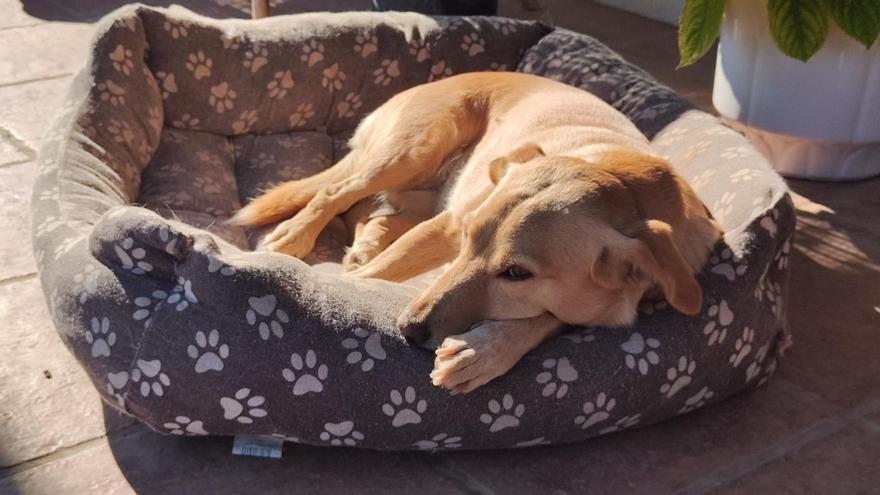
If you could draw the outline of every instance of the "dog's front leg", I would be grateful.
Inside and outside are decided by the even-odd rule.
[[[436,351],[435,366],[430,376],[434,385],[449,389],[453,394],[469,392],[508,372],[525,354],[562,328],[562,323],[549,313],[533,318],[482,322],[463,334],[447,337]]]

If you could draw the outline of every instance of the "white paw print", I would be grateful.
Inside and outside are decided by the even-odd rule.
[[[323,381],[328,377],[328,367],[324,364],[318,365],[316,353],[310,349],[305,354],[305,359],[297,353],[293,353],[290,358],[291,368],[284,368],[281,373],[286,381],[293,384],[292,393],[296,396],[300,396],[309,393],[319,393],[324,390]]]
[[[245,317],[249,325],[258,327],[260,337],[264,340],[268,340],[271,334],[278,338],[283,337],[284,333],[282,325],[289,322],[289,318],[286,312],[280,309],[276,309],[277,300],[274,295],[271,294],[260,297],[249,297],[248,302],[249,308],[246,312]]]
[[[692,375],[695,369],[696,363],[684,356],[681,356],[678,363],[677,367],[672,367],[668,369],[666,374],[668,381],[661,386],[660,392],[668,398],[670,398],[692,382]]]
[[[75,275],[73,279],[76,286],[74,290],[78,295],[79,304],[84,304],[89,298],[97,293],[98,287],[98,280],[100,273],[93,264],[88,264],[84,266],[84,271]]]
[[[376,85],[380,85],[386,87],[390,84],[393,79],[399,77],[401,73],[399,68],[399,64],[397,60],[384,59],[380,63],[380,67],[373,71],[374,82]]]
[[[302,61],[307,63],[308,67],[311,67],[325,59],[324,52],[325,48],[323,44],[315,40],[311,40],[302,47],[302,54],[300,58]]]
[[[780,250],[779,250],[773,260],[777,263],[777,267],[779,270],[783,270],[788,267],[789,259],[789,254],[791,246],[791,238],[789,237],[783,244]]]
[[[633,415],[628,415],[623,417],[616,421],[614,425],[601,429],[599,433],[604,434],[623,430],[628,429],[634,426],[640,422],[641,418],[641,414],[637,414]]]
[[[739,366],[743,359],[751,352],[754,339],[754,331],[747,326],[743,328],[742,336],[738,338],[735,343],[734,350],[729,359],[730,364],[735,368]]]
[[[152,322],[152,315],[159,307],[163,303],[173,304],[177,311],[182,311],[188,308],[192,304],[197,304],[198,300],[192,289],[190,281],[179,276],[177,283],[170,292],[159,290],[154,291],[149,297],[145,296],[135,298],[134,303],[138,308],[132,315],[136,321],[144,321],[145,328],[149,328]]]
[[[546,371],[539,373],[536,377],[536,382],[543,385],[542,392],[542,396],[547,397],[555,394],[557,399],[564,397],[567,393],[569,388],[568,384],[578,379],[579,374],[571,365],[568,357],[563,357],[559,359],[547,359],[541,364]]]
[[[769,349],[770,343],[768,342],[759,348],[755,356],[755,360],[750,364],[746,370],[746,382],[749,382],[759,375],[762,370],[762,365],[766,357],[766,355]]]
[[[722,275],[730,281],[735,281],[736,277],[744,275],[748,268],[740,255],[736,254],[729,248],[724,248],[720,255],[714,254],[710,257],[710,262],[711,266],[710,271],[716,274]]]
[[[148,360],[138,359],[136,363],[136,367],[131,374],[131,380],[136,383],[140,383],[139,388],[140,394],[144,397],[148,397],[151,393],[158,397],[164,396],[164,388],[169,387],[171,383],[168,375],[161,371],[161,362],[158,360]]]
[[[152,264],[145,260],[146,252],[143,248],[138,247],[134,249],[134,240],[131,238],[126,238],[119,244],[114,246],[114,250],[122,265],[122,269],[138,275],[142,275],[153,270]]]
[[[749,182],[763,175],[761,171],[754,169],[745,168],[736,172],[730,176],[730,180],[732,183],[745,182]]]
[[[345,360],[350,364],[355,364],[360,363],[362,371],[367,372],[373,369],[376,361],[381,361],[386,359],[387,355],[381,344],[381,333],[371,333],[362,328],[356,328],[352,331],[356,338],[348,337],[341,342],[342,347],[350,351]],[[363,344],[363,350],[359,349]]]
[[[507,428],[516,427],[520,426],[520,420],[525,410],[525,406],[522,404],[515,405],[513,397],[509,394],[505,394],[502,399],[501,403],[493,399],[488,402],[489,413],[483,413],[480,417],[480,421],[489,426],[489,431],[493,433],[500,431]]]
[[[236,273],[235,269],[231,266],[227,265],[220,260],[212,256],[208,256],[208,273],[214,273],[218,272],[224,276],[230,276]]]
[[[598,395],[594,401],[585,402],[582,409],[584,414],[578,416],[574,419],[574,423],[578,425],[585,430],[596,424],[606,420],[610,417],[610,413],[616,405],[616,400],[612,398],[609,400],[604,392]]]
[[[485,52],[485,40],[476,33],[468,34],[463,36],[460,46],[470,57]]]
[[[639,332],[633,332],[627,341],[621,344],[621,349],[626,353],[625,362],[628,368],[635,370],[637,366],[639,371],[643,376],[647,374],[651,365],[657,365],[659,362],[659,356],[656,351],[660,346],[660,342],[654,338],[645,339]]]
[[[430,440],[422,440],[412,444],[420,450],[436,450],[457,448],[461,447],[461,437],[455,436],[451,436],[446,433],[439,433],[431,438]]]
[[[392,417],[392,426],[397,427],[401,427],[410,424],[417,424],[421,422],[421,415],[427,410],[427,402],[423,399],[417,401],[414,387],[408,386],[402,395],[397,389],[393,389],[390,393],[390,403],[386,403],[382,405],[382,411],[387,416]]]
[[[267,416],[267,412],[265,408],[265,397],[258,395],[251,395],[251,390],[248,388],[241,388],[236,392],[232,398],[228,397],[221,397],[220,404],[223,410],[225,420],[234,420],[242,424],[252,424],[255,418],[261,418]]]
[[[208,435],[208,432],[204,428],[203,421],[194,421],[186,416],[176,416],[173,422],[164,423],[164,428],[168,429],[170,434],[177,435]]]
[[[710,168],[705,170],[693,178],[690,182],[691,187],[696,190],[699,190],[708,184],[712,179],[716,173],[715,169]]]
[[[770,212],[761,219],[760,223],[761,227],[765,229],[771,236],[771,237],[775,237],[777,232],[777,223],[779,216],[779,212],[777,208],[773,208]]]
[[[342,445],[349,446],[353,446],[364,439],[364,435],[361,432],[354,430],[354,423],[351,421],[343,421],[339,423],[325,423],[324,427],[325,431],[318,436],[322,441],[329,442],[332,446],[338,446]]]
[[[101,319],[95,318],[91,318],[91,330],[86,332],[85,339],[91,346],[91,355],[93,358],[102,357],[109,357],[111,354],[111,347],[116,343],[116,333],[110,330],[110,323],[108,318],[105,317]]]
[[[750,149],[744,146],[736,146],[734,147],[727,147],[720,153],[720,157],[731,160],[746,158],[752,155]],[[743,169],[736,173],[750,170],[751,169]],[[733,176],[730,177],[733,179]],[[736,182],[735,180],[732,182]]]
[[[684,414],[704,406],[709,400],[713,398],[714,394],[715,393],[705,386],[695,394],[686,400],[684,405],[678,412],[678,414]]]
[[[711,305],[708,310],[708,316],[712,319],[703,327],[703,334],[709,337],[708,344],[710,346],[724,342],[727,334],[728,326],[733,322],[734,314],[729,307],[726,300],[721,300],[720,303]]]
[[[220,336],[218,330],[212,329],[206,337],[204,332],[198,331],[195,336],[195,345],[191,344],[187,347],[187,353],[189,357],[196,360],[194,369],[196,373],[203,373],[209,371],[222,371],[224,367],[224,361],[229,355],[229,348],[227,344],[218,345]]]
[[[596,337],[594,328],[583,328],[563,335],[563,339],[564,338],[571,341],[576,344],[589,343],[595,341]]]
[[[723,194],[722,197],[715,202],[711,210],[715,218],[719,224],[724,224],[725,219],[733,210],[734,204],[734,200],[736,196],[736,192],[732,191],[728,191]]]
[[[116,399],[117,403],[120,407],[125,407],[125,399],[123,390],[129,382],[129,374],[125,370],[120,372],[111,372],[107,374],[106,390],[108,394]]]

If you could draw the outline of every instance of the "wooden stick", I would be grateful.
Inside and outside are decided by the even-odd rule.
[[[252,19],[258,19],[263,18],[269,16],[269,0],[251,0],[252,14]]]

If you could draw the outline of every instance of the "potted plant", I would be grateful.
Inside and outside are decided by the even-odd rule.
[[[705,54],[720,35],[712,102],[720,114],[745,133],[782,174],[791,177],[842,180],[865,178],[880,174],[880,43],[875,43],[880,33],[880,0],[727,0],[686,0],[679,22],[679,47],[682,67],[691,64]]]

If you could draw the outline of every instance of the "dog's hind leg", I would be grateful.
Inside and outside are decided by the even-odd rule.
[[[376,257],[362,267],[349,273],[350,275],[362,278],[375,278],[399,282],[404,281],[431,270],[455,258],[460,248],[460,231],[456,220],[451,212],[446,211],[427,221],[421,223],[404,234]]]
[[[343,215],[350,232],[354,231],[354,239],[343,260],[343,265],[346,271],[352,271],[366,264],[382,252],[393,242],[420,223],[430,219],[434,214],[435,202],[437,193],[429,190],[382,193],[376,197],[362,200]]]
[[[331,167],[317,174],[302,179],[285,182],[274,187],[263,193],[237,212],[228,222],[235,225],[251,226],[264,225],[281,221],[289,218],[308,204],[322,188],[329,184],[339,181],[351,173],[353,162],[353,152],[348,155]]]

